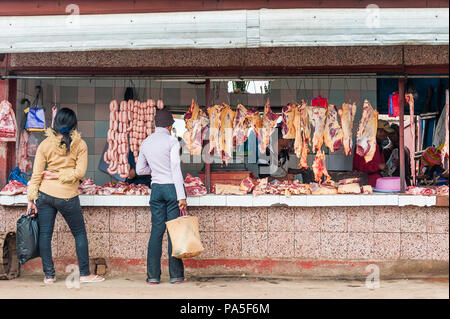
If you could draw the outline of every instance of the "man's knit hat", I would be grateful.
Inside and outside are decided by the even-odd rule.
[[[171,112],[164,108],[165,109],[160,110],[158,109],[156,110],[155,119],[155,126],[158,127],[169,127],[173,125],[175,121]]]

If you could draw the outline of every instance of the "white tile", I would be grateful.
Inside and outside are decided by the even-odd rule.
[[[232,207],[252,207],[253,205],[253,201],[254,197],[251,195],[245,195],[241,196],[235,195],[237,196],[227,196],[227,206]]]
[[[81,206],[94,206],[94,196],[92,195],[79,195],[80,203]]]
[[[276,195],[264,195],[260,196],[254,197],[253,202],[253,207],[268,207],[273,205],[277,205],[281,204],[280,196]]]
[[[18,205],[27,204],[28,202],[27,195],[15,195],[17,196],[12,196],[10,197],[15,197],[14,200],[14,204],[16,205],[20,204]]]
[[[339,195],[307,195],[307,206],[309,207],[322,206],[336,206],[337,202],[337,196]]]
[[[427,206],[435,206],[436,204],[436,196],[427,196],[426,205]]]
[[[15,201],[15,200],[14,196],[1,195],[0,198],[0,204],[3,205],[7,206],[14,205]]]
[[[398,195],[373,194],[369,195],[360,195],[361,197],[360,201],[362,206],[398,206]]]
[[[188,206],[192,206],[195,207],[200,206],[200,197],[196,196],[194,197],[187,197],[187,204]]]
[[[226,196],[211,195],[208,195],[200,197],[200,206],[217,206],[222,207],[226,206],[227,202],[227,200]]]
[[[289,198],[284,196],[280,196],[280,202],[281,204],[285,204],[291,207],[303,207],[307,206],[307,196],[305,195],[293,195],[293,196]]]

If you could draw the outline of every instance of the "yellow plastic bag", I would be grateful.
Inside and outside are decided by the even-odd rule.
[[[172,245],[172,256],[178,258],[191,258],[199,255],[204,249],[200,239],[198,217],[192,216],[188,216],[184,210],[181,216],[173,220],[166,222],[166,224],[170,237]]]

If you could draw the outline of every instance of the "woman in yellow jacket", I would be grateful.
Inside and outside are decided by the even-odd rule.
[[[44,283],[53,283],[55,279],[55,271],[52,257],[51,242],[57,210],[61,213],[68,225],[75,239],[76,249],[80,271],[80,282],[101,282],[104,278],[90,274],[89,262],[88,243],[86,231],[78,194],[79,180],[83,178],[87,169],[88,155],[87,144],[82,139],[77,129],[77,119],[75,113],[67,108],[62,108],[56,115],[54,121],[54,128],[47,128],[46,133],[47,138],[38,146],[34,162],[32,177],[28,184],[28,212],[34,215],[37,214],[39,229],[39,248],[45,275]]]

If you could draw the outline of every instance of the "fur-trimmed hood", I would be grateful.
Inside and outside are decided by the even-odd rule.
[[[51,128],[47,128],[45,132],[45,134],[49,140],[50,142],[58,152],[62,155],[66,155],[66,148],[65,144],[61,143],[62,139],[62,137],[58,137],[58,136],[55,131]],[[73,130],[70,135],[72,139],[70,147],[70,152],[71,152],[77,148],[82,139],[81,138],[81,134],[77,130]]]

